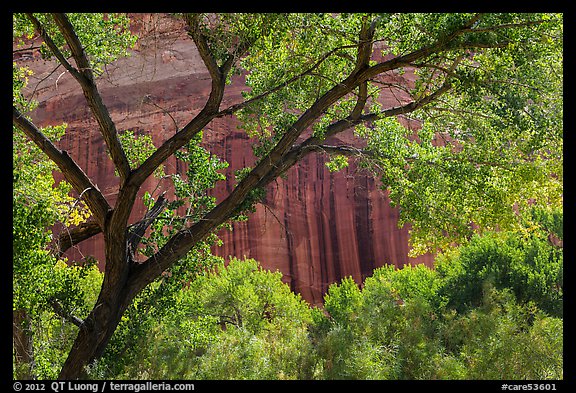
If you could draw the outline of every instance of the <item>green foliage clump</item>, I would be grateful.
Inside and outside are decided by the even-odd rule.
[[[332,156],[329,161],[325,164],[327,168],[328,168],[330,172],[336,172],[348,167],[349,163],[348,159],[346,156],[340,155],[335,155],[337,156]]]
[[[31,320],[31,329],[33,333],[33,352],[34,356],[33,373],[36,379],[56,379],[72,345],[78,328],[63,316],[55,313],[53,309],[47,307],[42,309],[35,309],[37,313]],[[49,300],[56,300],[60,302],[64,313],[83,319],[96,302],[102,281],[103,275],[95,264],[83,267],[67,265],[63,262],[59,262],[50,273],[55,281],[59,283],[58,292]]]
[[[21,365],[18,359],[22,354],[14,353],[14,378],[28,378],[55,379],[71,345],[74,329],[63,315],[72,315],[84,319],[95,302],[102,278],[95,263],[87,258],[83,263],[71,263],[56,256],[53,249],[52,228],[57,222],[68,226],[77,225],[86,220],[90,215],[85,203],[68,195],[72,187],[63,180],[56,185],[53,174],[58,168],[31,141],[27,140],[19,129],[13,128],[13,198],[12,202],[13,248],[12,267],[13,281],[13,310],[15,330],[21,330],[31,344],[25,349],[34,360],[33,364]],[[25,69],[14,66],[14,105],[31,108],[37,105],[32,101],[26,101],[21,94],[30,73]],[[44,134],[54,142],[65,133],[66,125],[43,128]]]
[[[559,379],[563,378],[562,271],[562,250],[543,239],[542,234],[527,238],[517,234],[495,233],[474,239],[469,244],[437,258],[437,270],[423,266],[405,266],[401,269],[386,266],[376,269],[371,277],[366,278],[361,289],[350,277],[330,286],[325,297],[325,314],[317,313],[312,330],[316,349],[316,377],[320,379]],[[562,214],[544,215],[547,222],[555,222]]]
[[[126,15],[115,13],[69,13],[67,15],[79,39],[83,44],[83,48],[88,57],[93,68],[92,71],[97,74],[103,73],[103,67],[111,63],[118,58],[129,55],[128,49],[134,47],[137,37],[129,31],[129,19]],[[49,36],[66,58],[70,58],[71,54],[69,49],[66,45],[64,38],[50,14],[34,13],[34,17],[41,23]],[[35,30],[34,26],[26,15],[16,12],[13,16],[13,39],[18,42],[24,38],[34,38]],[[43,41],[40,50],[43,58],[50,58],[54,55]]]
[[[466,370],[464,377],[468,379],[513,379],[520,380],[563,379],[563,326],[562,319],[544,313],[532,304],[522,305],[516,301],[511,291],[507,289],[498,291],[488,283],[484,289],[482,301],[479,306],[464,313],[458,313],[452,308],[445,312],[441,321],[440,335],[447,352],[456,356]]]
[[[563,281],[563,249],[551,245],[546,235],[548,231],[536,230],[527,239],[520,235],[493,234],[485,237],[475,236],[468,246],[459,248],[438,257],[436,261],[437,269],[445,284],[439,294],[450,297],[449,306],[462,311],[469,307],[476,307],[482,300],[483,285],[488,281],[497,289],[510,288],[520,302],[533,301],[538,308],[554,316],[562,317]],[[540,216],[542,221],[562,220],[558,213],[533,213]],[[554,227],[561,228],[561,224]]]
[[[169,238],[180,230],[197,222],[207,212],[216,206],[216,198],[208,193],[220,181],[225,180],[225,175],[219,172],[228,167],[228,163],[220,159],[201,146],[202,138],[201,132],[192,138],[187,145],[175,153],[175,157],[186,170],[184,174],[177,173],[169,175],[174,188],[175,199],[167,203],[164,209],[152,223],[150,234],[139,239],[144,246],[140,251],[143,255],[149,257],[167,242]],[[128,149],[129,155],[138,166],[153,152],[154,147],[150,137],[146,135],[135,137],[131,132],[127,131],[124,144]],[[143,198],[144,205],[151,210],[157,200],[149,192],[145,192]],[[163,170],[159,167],[155,172],[155,177],[160,178],[164,176]],[[212,235],[205,241],[210,244],[218,241],[216,235]],[[196,248],[201,250],[204,242],[200,242]]]
[[[69,264],[55,256],[51,248],[52,242],[51,228],[58,222],[78,225],[88,217],[84,204],[69,196],[70,186],[64,181],[55,186],[52,172],[57,167],[44,158],[39,150],[29,142],[25,142],[15,129],[14,139],[13,174],[13,203],[12,207],[13,241],[13,311],[19,315],[25,315],[24,321],[15,321],[30,339],[33,344],[28,350],[34,353],[34,363],[30,370],[24,371],[15,361],[15,377],[30,375],[40,378],[55,379],[72,340],[72,329],[60,315],[56,315],[53,309],[55,303],[63,314],[74,315],[80,318],[84,318],[95,302],[101,276],[96,265],[88,261],[81,266],[77,264]]]
[[[223,261],[217,262],[188,283],[181,283],[185,287],[174,294],[173,302],[167,312],[150,314],[146,313],[148,320],[146,332],[132,342],[133,346],[129,349],[131,361],[122,361],[123,367],[112,370],[111,365],[102,363],[93,368],[92,374],[107,378],[185,379],[293,379],[306,378],[308,356],[310,345],[307,339],[307,327],[311,320],[309,306],[298,296],[293,294],[288,286],[281,281],[281,274],[263,270],[256,261],[232,259],[226,266]],[[117,356],[104,357],[109,362],[117,362]]]

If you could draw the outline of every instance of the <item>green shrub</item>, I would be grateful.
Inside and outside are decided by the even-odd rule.
[[[107,377],[135,379],[296,379],[309,377],[312,350],[308,338],[307,328],[311,321],[311,310],[301,298],[290,291],[289,287],[281,281],[282,275],[262,269],[256,261],[232,259],[227,266],[220,263],[200,274],[186,287],[179,291],[169,313],[165,313],[135,345],[133,355],[137,360],[126,362],[121,370]]]
[[[540,237],[523,238],[519,235],[512,235],[508,233],[493,233],[482,237],[476,236],[466,245],[436,258],[436,268],[441,277],[443,284],[439,292],[441,297],[450,298],[448,306],[463,311],[479,306],[482,301],[484,283],[489,283],[498,289],[510,288],[520,302],[533,301],[539,308],[553,316],[562,317],[563,279],[563,249],[559,249]]]

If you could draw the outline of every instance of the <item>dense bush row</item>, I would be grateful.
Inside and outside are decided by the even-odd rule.
[[[359,286],[349,277],[330,287],[325,297],[324,309],[312,308],[281,282],[281,274],[262,270],[255,260],[231,260],[226,267],[221,263],[192,282],[186,289],[175,294],[173,305],[157,319],[138,323],[148,327],[121,356],[113,351],[91,370],[93,377],[164,379],[168,378],[203,379],[552,379],[562,379],[563,352],[562,295],[562,252],[544,239],[533,236],[528,239],[502,234],[474,238],[469,245],[438,257],[436,270],[420,265],[395,269],[392,265],[379,268]]]
[[[349,277],[329,287],[323,308],[311,307],[282,282],[282,273],[263,270],[256,261],[231,259],[228,264],[214,256],[211,265],[189,282],[182,283],[177,274],[167,275],[151,286],[127,312],[104,357],[89,368],[89,378],[124,379],[559,379],[563,377],[562,251],[539,232],[522,235],[498,233],[474,237],[469,244],[438,256],[434,270],[422,265],[397,268],[390,266],[379,267],[360,286]],[[35,329],[36,375],[42,378],[54,378],[73,337],[74,326],[47,310],[38,321]],[[83,288],[92,288],[95,297],[100,276],[93,266],[91,274],[82,274]],[[561,237],[561,225],[550,229]]]

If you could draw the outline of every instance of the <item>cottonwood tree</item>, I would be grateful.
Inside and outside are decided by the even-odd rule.
[[[135,297],[219,228],[257,202],[264,188],[308,154],[331,154],[334,170],[345,165],[352,156],[380,177],[394,204],[400,207],[402,222],[411,222],[413,252],[435,250],[466,239],[474,232],[492,228],[520,229],[522,211],[533,205],[558,206],[562,200],[562,15],[540,14],[183,14],[191,45],[195,45],[212,82],[204,107],[160,147],[148,144],[149,152],[136,161],[122,140],[98,89],[98,68],[123,54],[134,42],[121,16],[57,14],[15,14],[15,33],[34,32],[41,38],[43,54],[53,56],[78,83],[101,132],[120,184],[115,204],[111,204],[80,166],[41,131],[26,115],[26,107],[14,102],[13,125],[35,143],[55,164],[91,212],[92,220],[70,229],[66,248],[98,233],[103,233],[106,260],[102,288],[93,309],[78,325],[78,334],[58,378],[71,379],[82,377],[85,367],[102,355],[123,314]],[[236,115],[247,133],[258,140],[255,166],[244,169],[235,187],[223,201],[206,205],[180,220],[160,220],[162,213],[173,207],[167,199],[159,196],[139,222],[129,225],[129,217],[142,184],[173,155],[194,152],[193,142],[214,119]],[[245,73],[246,85],[242,101],[227,107],[222,103],[229,80],[236,73]],[[150,225],[165,226],[172,222],[164,239],[148,249],[144,262],[135,257]],[[330,138],[351,128],[367,142],[364,148],[330,144]],[[396,75],[412,71],[418,76],[414,85],[398,85]],[[400,97],[392,106],[384,106],[378,96],[392,92]],[[205,165],[205,160],[189,161],[191,169]],[[196,197],[183,199],[189,213]],[[401,126],[402,117],[419,127]],[[219,179],[215,177],[204,185],[209,186]]]

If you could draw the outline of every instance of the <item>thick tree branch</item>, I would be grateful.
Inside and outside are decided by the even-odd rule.
[[[371,58],[374,41],[373,41],[376,23],[377,19],[375,19],[370,23],[368,23],[368,15],[363,17],[362,25],[359,36],[358,51],[357,49],[356,67],[354,72],[356,72],[363,68],[368,68],[370,58]]]
[[[463,34],[480,20],[483,14],[476,14],[460,27],[428,46],[419,49],[405,55],[399,56],[394,58],[374,65],[366,69],[358,75],[358,78],[363,81],[373,78],[377,75],[401,67],[408,66],[412,63],[422,60],[433,54],[455,49],[455,47],[450,47],[454,42],[454,40]]]
[[[376,19],[368,25],[367,17],[364,17],[363,24],[360,34],[360,41],[358,46],[358,50],[356,67],[356,71],[363,69],[368,68],[372,52],[374,32],[375,32]],[[363,81],[359,86],[358,98],[354,108],[349,117],[351,119],[355,119],[359,117],[364,109],[368,98],[368,81]]]
[[[30,20],[34,26],[34,27],[43,40],[47,46],[57,59],[62,66],[72,75],[77,79],[80,75],[77,69],[71,65],[46,31],[38,19],[31,13],[26,13],[27,16]]]
[[[223,98],[226,84],[226,79],[235,61],[244,54],[254,44],[254,40],[242,40],[238,45],[234,54],[230,54],[220,68],[209,49],[206,38],[202,33],[199,24],[199,15],[187,15],[186,20],[190,28],[190,33],[208,70],[212,80],[211,92],[205,105],[198,115],[172,137],[165,142],[133,172],[129,182],[131,186],[138,187],[169,157],[186,144],[214,118],[224,116],[223,112],[218,111]],[[229,110],[226,114],[234,112]],[[233,110],[237,110],[241,107],[237,107]]]
[[[68,249],[77,244],[83,241],[88,239],[97,234],[102,232],[100,225],[94,221],[88,221],[90,222],[85,222],[71,229],[66,228],[60,235],[57,241],[56,257],[61,257]]]
[[[133,259],[138,245],[143,237],[146,230],[151,224],[162,212],[166,206],[168,202],[164,196],[166,194],[164,193],[159,196],[159,197],[151,209],[145,213],[144,217],[137,223],[131,226],[128,230],[129,234],[127,242],[128,251]]]
[[[305,76],[310,75],[327,59],[331,56],[337,53],[343,49],[356,47],[355,45],[339,46],[331,50],[326,53],[312,65],[307,69],[296,75],[280,83],[274,87],[260,94],[242,102],[231,106],[222,110],[218,113],[217,117],[221,117],[233,114],[235,112],[271,94],[272,94],[301,79]]]
[[[99,125],[100,129],[109,151],[112,159],[121,179],[125,181],[130,173],[130,168],[128,160],[119,140],[115,124],[112,120],[108,110],[104,103],[96,85],[90,63],[79,39],[75,32],[74,28],[65,14],[61,13],[54,13],[53,17],[58,27],[65,39],[70,49],[78,68],[78,72],[72,73],[81,86],[85,97],[91,110]]]
[[[83,320],[75,316],[64,311],[62,307],[58,301],[54,299],[50,300],[50,304],[56,314],[80,328],[82,328],[84,324]]]
[[[206,35],[202,32],[201,25],[201,14],[185,14],[184,19],[188,26],[188,31],[196,45],[200,55],[213,80],[227,75],[236,61],[243,56],[259,37],[258,33],[249,38],[238,36],[238,42],[235,48],[230,48],[229,53],[220,67],[209,47]]]
[[[217,109],[215,111],[212,107],[205,106],[198,115],[194,118],[172,137],[167,140],[159,147],[137,168],[133,171],[128,183],[134,187],[138,187],[162,164],[173,154],[185,145],[213,119],[216,117]],[[222,90],[225,88],[222,84]]]
[[[479,28],[481,27],[472,27],[461,30],[464,32],[478,33],[487,32],[491,32],[499,30],[516,28],[520,28],[534,26],[544,23],[544,20],[539,20],[535,21],[530,21],[515,23],[511,23],[491,26],[485,27]]]
[[[220,79],[221,75],[220,68],[219,68],[215,59],[210,51],[206,37],[202,34],[200,26],[200,14],[185,14],[184,18],[189,28],[188,32],[196,45],[201,58],[209,73],[212,79],[213,80]]]
[[[66,179],[78,193],[84,195],[84,199],[94,216],[100,227],[103,228],[108,214],[111,208],[106,200],[98,189],[90,180],[84,172],[66,152],[57,148],[39,129],[13,106],[13,124],[23,131],[59,168]]]

